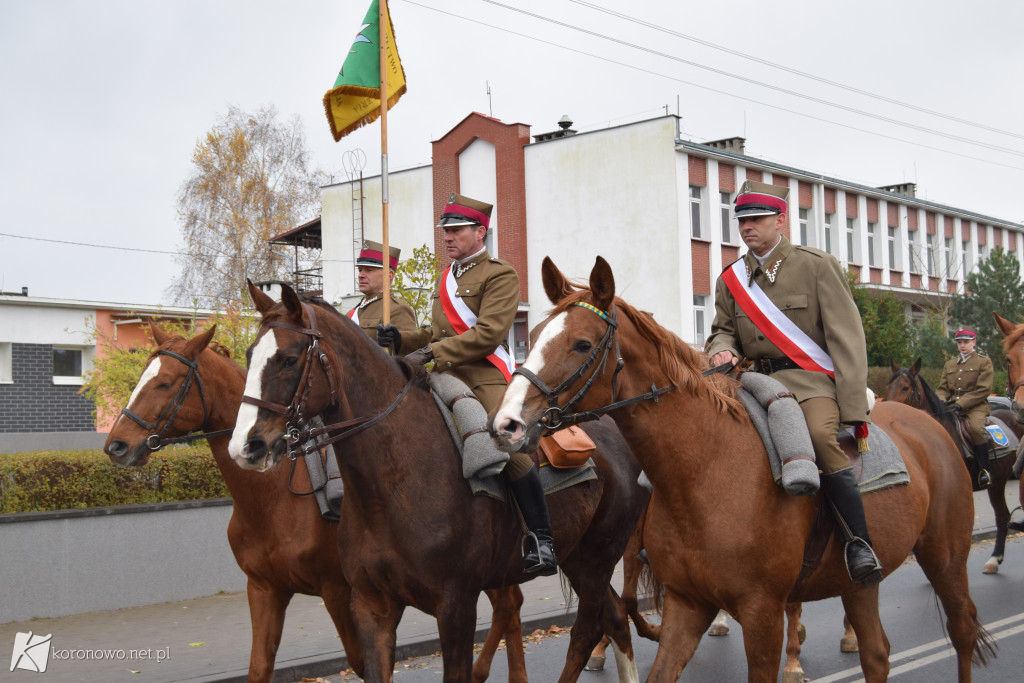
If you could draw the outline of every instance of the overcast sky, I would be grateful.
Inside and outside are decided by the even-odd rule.
[[[1006,0],[966,5],[945,0],[830,2],[763,1],[599,0],[390,0],[397,41],[409,91],[388,115],[391,171],[430,163],[430,144],[472,111],[532,126],[532,134],[551,131],[566,113],[580,132],[678,112],[684,137],[697,142],[743,135],[749,155],[872,186],[915,181],[921,198],[1012,221],[1024,221],[1024,128],[1021,124],[1024,2]],[[283,118],[300,117],[315,165],[342,179],[344,152],[363,149],[367,175],[379,172],[379,123],[333,143],[320,101],[333,82],[369,5],[369,0],[167,0],[159,3],[134,0],[0,0],[0,290],[46,297],[147,304],[163,303],[176,270],[172,254],[182,246],[175,202],[196,142],[232,104],[249,111],[272,104]]]

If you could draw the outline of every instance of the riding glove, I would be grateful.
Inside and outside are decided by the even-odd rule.
[[[390,324],[386,326],[379,323],[376,328],[376,339],[378,344],[383,347],[392,347],[397,351],[401,346],[401,334],[397,327]]]
[[[405,358],[411,363],[415,365],[422,365],[432,360],[434,356],[431,347],[427,345],[406,355]]]

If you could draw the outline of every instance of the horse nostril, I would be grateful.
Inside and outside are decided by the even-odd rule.
[[[248,440],[243,448],[243,455],[251,462],[261,457],[266,450],[266,444],[264,440],[259,438],[255,438]]]
[[[116,457],[121,457],[125,455],[128,449],[127,443],[119,440],[115,440],[108,445],[105,450],[107,454]]]

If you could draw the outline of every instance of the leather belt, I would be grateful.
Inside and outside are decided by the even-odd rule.
[[[753,361],[752,369],[756,372],[763,374],[769,375],[782,370],[795,369],[799,369],[799,366],[795,362],[788,358],[776,359],[762,358]]]

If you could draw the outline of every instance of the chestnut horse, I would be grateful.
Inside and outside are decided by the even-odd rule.
[[[304,421],[320,414],[337,457],[345,488],[338,534],[343,572],[352,589],[352,612],[364,653],[366,681],[390,681],[393,672],[396,628],[406,605],[436,616],[447,682],[470,680],[477,599],[481,590],[515,585],[533,577],[522,572],[521,521],[509,501],[474,495],[462,472],[461,459],[427,386],[423,369],[391,357],[354,324],[320,299],[301,299],[286,285],[278,304],[250,284],[254,304],[263,317],[260,332],[250,351],[252,362],[229,451],[243,468],[268,470],[289,454],[289,439],[303,440],[309,432]],[[561,681],[575,681],[603,632],[611,635],[624,656],[620,664],[634,681],[637,677],[626,611],[608,582],[649,497],[637,483],[639,466],[611,421],[601,421],[587,430],[599,447],[593,456],[599,477],[553,494],[548,499],[560,567],[580,599]]]
[[[290,493],[288,469],[281,468],[266,476],[237,468],[226,451],[244,388],[246,374],[212,338],[214,328],[188,340],[150,325],[158,347],[151,356],[125,411],[111,430],[104,449],[114,463],[123,466],[141,466],[165,442],[192,440],[198,430],[207,429],[211,451],[233,498],[233,510],[228,529],[229,543],[240,567],[247,576],[247,590],[253,633],[248,680],[270,682],[281,637],[286,608],[294,593],[320,596],[339,632],[349,665],[361,676],[363,671],[362,653],[349,612],[350,589],[342,574],[337,544],[337,523],[323,518],[313,500]],[[506,638],[510,681],[526,681],[519,612],[523,598],[517,586],[510,590],[487,591],[493,607],[491,629],[474,670],[474,681],[484,681],[501,638]],[[303,493],[311,488],[305,468],[296,466],[290,488]],[[127,412],[139,417],[150,429],[128,418]]]
[[[1004,353],[1007,360],[1007,392],[1011,399],[1012,414],[1014,418],[1015,429],[1024,424],[1024,324],[1015,324],[993,312],[994,320],[1004,336]],[[1024,477],[1020,477],[1019,499],[1024,508]],[[1008,527],[1016,532],[1024,531],[1024,524],[1017,522],[1011,522]]]
[[[893,362],[891,368],[893,373],[888,382],[886,400],[901,402],[924,411],[936,419],[947,431],[956,444],[960,444],[962,439],[959,433],[959,420],[920,375],[921,358],[911,366],[904,368]],[[1006,503],[1005,490],[1015,458],[1004,455],[1000,457],[990,457],[988,469],[991,479],[987,494],[995,515],[996,535],[992,554],[984,566],[983,574],[996,574],[1003,561],[1010,512]],[[991,414],[998,418],[1020,438],[1024,431],[1017,422],[1012,411],[1007,409],[992,409]]]
[[[792,497],[775,485],[761,439],[734,393],[739,383],[727,377],[702,376],[708,360],[643,313],[617,298],[611,267],[599,256],[586,289],[576,290],[547,257],[542,270],[544,287],[555,308],[536,330],[538,338],[524,366],[534,377],[514,376],[493,419],[492,434],[509,450],[529,450],[547,428],[607,411],[612,414],[654,486],[643,536],[648,558],[665,591],[660,643],[649,681],[675,681],[693,655],[702,635],[722,607],[742,625],[750,681],[776,681],[779,672],[785,604],[840,596],[860,642],[860,660],[866,681],[884,681],[889,671],[889,643],[879,620],[878,585],[866,588],[849,580],[842,543],[832,535],[816,568],[800,579],[805,546],[813,528],[819,497]],[[910,484],[865,494],[864,503],[875,550],[887,572],[895,570],[912,551],[944,607],[947,629],[957,655],[958,680],[970,682],[972,659],[984,664],[994,652],[969,593],[966,564],[971,545],[973,499],[968,475],[949,436],[929,416],[901,404],[883,402],[872,410],[872,421],[896,442],[910,476]],[[615,348],[618,362],[585,366],[587,357],[603,348]],[[573,416],[559,402],[573,395]]]

